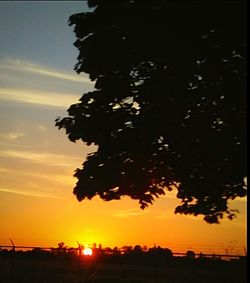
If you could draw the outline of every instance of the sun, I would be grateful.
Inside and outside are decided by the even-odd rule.
[[[90,256],[94,253],[93,252],[91,248],[86,248],[83,250],[83,254],[86,256]]]

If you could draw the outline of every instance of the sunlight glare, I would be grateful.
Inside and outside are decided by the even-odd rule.
[[[86,248],[83,250],[83,254],[86,256],[91,256],[92,254],[93,253],[91,248]]]

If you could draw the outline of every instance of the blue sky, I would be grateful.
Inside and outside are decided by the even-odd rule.
[[[73,69],[77,55],[77,51],[73,44],[75,37],[73,30],[67,23],[70,15],[87,10],[86,2],[30,2],[31,1],[0,2],[0,34],[1,38],[0,53],[0,132],[0,146],[1,167],[3,172],[9,172],[1,178],[0,191],[22,194],[37,195],[37,191],[44,195],[53,197],[57,194],[51,190],[49,194],[44,187],[39,187],[39,182],[33,181],[31,186],[24,181],[25,187],[19,186],[21,171],[24,179],[28,172],[30,179],[36,170],[43,171],[45,177],[51,162],[60,166],[68,167],[72,160],[79,162],[79,166],[89,150],[86,145],[82,151],[82,145],[75,146],[67,140],[65,133],[54,126],[57,116],[65,116],[67,108],[72,104],[77,102],[83,93],[93,89],[93,84],[85,74],[77,75]],[[72,178],[72,170],[66,174]],[[30,165],[35,169],[30,173]],[[39,164],[37,170],[33,163]],[[61,170],[61,179],[65,171]],[[79,157],[73,155],[80,152]],[[56,168],[51,172],[56,172]]]
[[[40,245],[55,245],[62,240],[71,245],[75,244],[76,240],[84,242],[101,242],[108,245],[143,244],[152,245],[156,243],[178,250],[178,246],[197,248],[196,252],[203,251],[207,247],[228,247],[234,243],[234,248],[242,251],[246,241],[246,203],[244,199],[234,200],[232,207],[239,208],[241,212],[233,223],[223,219],[223,224],[215,226],[208,225],[199,217],[174,215],[173,210],[179,204],[173,192],[157,200],[154,205],[143,211],[135,201],[125,198],[120,201],[105,202],[97,198],[79,203],[72,193],[76,180],[72,176],[75,169],[80,167],[89,152],[94,151],[95,147],[88,147],[81,142],[73,143],[69,142],[64,131],[59,131],[54,125],[55,117],[65,116],[67,108],[74,103],[86,92],[93,89],[93,85],[86,74],[77,75],[73,69],[77,59],[78,51],[73,45],[75,38],[73,27],[68,26],[68,19],[71,14],[87,11],[87,3],[83,1],[74,2],[56,1],[7,1],[0,3],[0,171],[0,244],[8,244],[9,238],[14,240],[15,244]],[[203,238],[195,232],[200,229],[203,233]]]
[[[27,166],[26,171],[30,170],[27,161],[41,163],[40,158],[47,162],[49,158],[64,160],[63,156],[67,156],[67,162],[70,163],[71,156],[78,148],[69,143],[64,133],[57,130],[54,126],[54,122],[57,116],[64,116],[68,107],[79,99],[83,93],[93,88],[93,84],[89,80],[87,75],[78,75],[72,70],[76,61],[77,51],[73,44],[75,37],[71,27],[67,23],[70,14],[86,11],[86,2],[18,2],[8,2],[0,2],[0,34],[1,38],[0,53],[0,97],[1,157],[3,167],[11,172],[22,172],[25,167],[23,163]],[[17,175],[11,174],[12,179],[5,182],[6,175],[1,180],[2,191],[10,191],[18,193],[27,193],[34,194],[34,190],[28,186],[19,188]],[[58,153],[60,157],[54,154]]]
[[[77,51],[73,44],[75,40],[75,36],[73,32],[73,27],[68,27],[68,19],[70,15],[88,10],[87,1],[73,1],[69,2],[57,1],[10,1],[2,2],[1,0],[0,5],[0,28],[1,40],[0,51],[1,57],[6,57],[17,58],[21,60],[30,60],[47,66],[71,71],[76,61]]]
[[[75,40],[73,28],[68,26],[68,19],[71,14],[87,11],[87,3],[82,1],[75,2],[45,1],[44,2],[18,1],[8,2],[0,2],[0,34],[1,38],[0,51],[0,61],[1,75],[0,79],[1,87],[1,94],[6,94],[9,100],[15,101],[18,100],[49,104],[67,105],[76,98],[75,94],[79,95],[83,93],[92,86],[87,75],[78,75],[73,71],[74,65],[77,61],[78,50],[72,45]],[[61,93],[69,94],[62,99],[56,101],[52,98],[45,102],[48,92],[53,90],[56,98]],[[20,92],[26,93],[21,99]],[[41,96],[46,97],[40,102]],[[19,88],[19,93],[13,91]]]

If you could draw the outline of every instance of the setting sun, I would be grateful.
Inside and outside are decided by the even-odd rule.
[[[86,248],[83,250],[83,254],[86,256],[91,256],[92,254],[93,253],[91,248]]]

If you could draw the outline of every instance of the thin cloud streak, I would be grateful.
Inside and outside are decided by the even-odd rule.
[[[76,166],[76,163],[79,162],[81,163],[81,159],[77,157],[63,156],[65,155],[46,153],[39,153],[28,151],[21,151],[7,150],[3,151],[4,150],[0,151],[0,156],[4,157],[13,158],[17,158],[29,161],[35,163],[40,163],[52,166],[61,166],[65,167]]]
[[[21,137],[24,137],[26,134],[22,132],[15,131],[15,132],[4,133],[0,133],[0,140],[8,141],[9,142],[14,141]]]
[[[57,174],[50,174],[46,173],[46,174],[30,172],[28,171],[21,171],[19,170],[18,172],[14,170],[7,169],[3,167],[0,167],[0,173],[16,174],[19,178],[22,177],[28,176],[30,179],[30,177],[44,180],[48,180],[50,182],[55,183],[59,183],[64,185],[68,185],[70,186],[74,185],[75,181],[75,180],[71,173],[63,175]]]
[[[138,216],[146,213],[146,211],[142,211],[140,212],[133,210],[120,210],[116,211],[112,214],[114,217],[125,218],[136,216]]]
[[[0,188],[0,192],[9,193],[25,196],[33,197],[44,198],[60,199],[64,199],[61,197],[56,196],[43,193],[31,192],[15,190],[16,189],[10,189]]]
[[[10,70],[14,71],[23,72],[29,72],[35,74],[46,76],[69,81],[88,84],[93,85],[93,83],[85,74],[84,76],[74,75],[64,72],[60,70],[56,70],[50,69],[44,66],[32,63],[32,62],[27,61],[18,59],[7,58],[3,60],[0,60],[0,69]]]
[[[19,102],[27,103],[57,107],[67,107],[79,99],[79,96],[78,96],[74,94],[65,94],[50,92],[44,92],[35,90],[27,89],[4,88],[3,88],[0,88],[0,99],[3,100]]]

